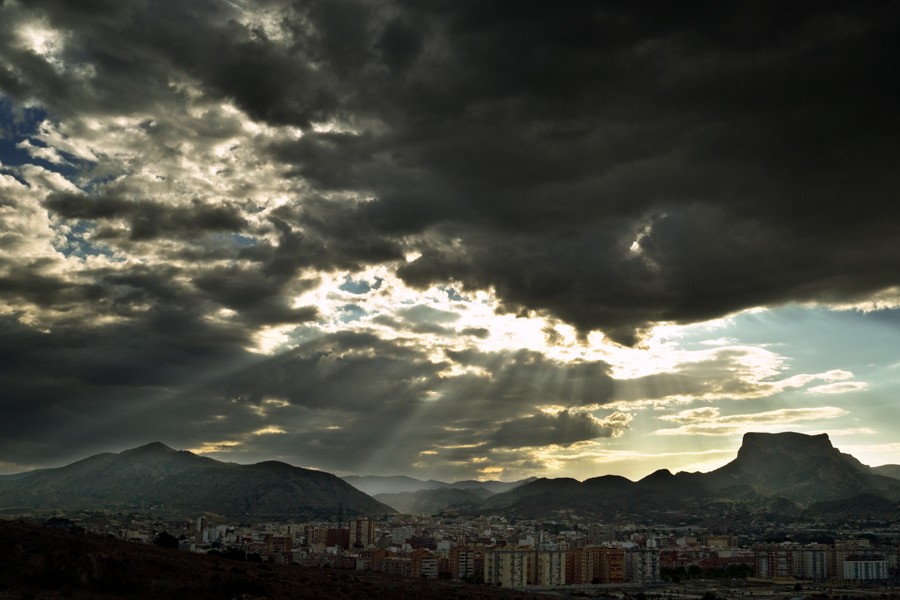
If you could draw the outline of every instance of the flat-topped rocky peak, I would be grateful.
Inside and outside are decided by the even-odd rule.
[[[737,456],[738,460],[746,459],[758,455],[766,456],[779,455],[807,456],[814,455],[830,456],[837,453],[827,434],[809,435],[794,432],[770,433],[749,432],[745,434]]]

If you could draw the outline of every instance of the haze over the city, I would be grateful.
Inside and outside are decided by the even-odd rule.
[[[900,462],[900,181],[897,4],[885,2],[792,4],[770,3],[424,2],[234,0],[95,2],[0,0],[0,474],[62,465],[95,453],[121,450],[154,441],[235,463],[277,460],[336,473],[514,480],[531,476],[586,478],[611,473],[636,479],[660,468],[707,471],[731,461],[746,431],[827,433],[836,447],[871,465]]]

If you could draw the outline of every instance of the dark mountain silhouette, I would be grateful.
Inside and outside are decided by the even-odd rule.
[[[208,512],[234,517],[283,518],[305,515],[333,515],[341,503],[346,514],[382,514],[394,511],[329,473],[295,467],[284,463],[271,461],[248,465],[221,462],[186,451],[177,451],[157,442],[116,454],[106,453],[90,457],[64,467],[33,472],[29,475],[0,480],[0,508],[8,512],[15,509],[72,511],[81,510],[153,511],[159,514],[186,515]]]
[[[547,518],[567,511],[609,517],[627,515],[666,520],[667,516],[676,522],[693,513],[708,514],[719,512],[725,514],[736,506],[784,514],[798,514],[804,509],[811,513],[834,514],[844,499],[849,501],[847,505],[882,515],[897,513],[900,499],[900,481],[884,475],[834,448],[826,434],[812,436],[789,432],[776,434],[749,433],[744,436],[742,445],[735,460],[709,473],[672,473],[667,470],[659,470],[636,482],[617,476],[603,476],[580,482],[569,478],[543,479],[491,497],[484,502],[485,509],[503,510],[520,516]]]
[[[650,515],[661,511],[688,510],[700,491],[690,482],[691,474],[673,475],[663,469],[637,482],[633,482],[623,477],[610,475],[594,478],[581,482],[571,478],[541,479],[508,492],[490,497],[484,504],[486,508],[499,509],[524,517],[547,518],[565,513],[590,514],[606,518],[613,518],[626,514]]]
[[[826,434],[812,436],[790,432],[775,434],[749,433],[744,436],[742,445],[735,460],[709,474],[703,481],[709,491],[739,493],[744,489],[769,497],[780,496],[801,504],[838,499],[864,493],[870,493],[892,499],[900,498],[900,483],[876,473],[853,457],[834,448]]]

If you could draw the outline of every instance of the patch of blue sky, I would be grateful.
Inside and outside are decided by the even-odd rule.
[[[85,235],[90,233],[96,227],[93,223],[85,221],[79,221],[69,229],[65,236],[66,242],[63,247],[57,249],[65,255],[86,258],[92,256],[104,256],[109,258],[116,262],[125,260],[115,256],[114,252],[106,246],[102,245],[93,244],[86,239]]]
[[[26,149],[22,149],[29,156],[28,160],[24,162],[40,166],[51,171],[57,172],[68,180],[73,181],[79,176],[82,171],[94,163],[76,157],[70,154],[60,150],[55,150],[55,154],[61,158],[63,162],[59,162],[51,161],[29,153]],[[31,139],[29,142],[34,148],[47,148],[47,145],[38,140]]]
[[[49,117],[47,111],[38,106],[17,106],[6,96],[0,94],[0,133],[4,137],[22,137],[36,133],[37,125]]]
[[[344,282],[339,287],[340,290],[354,294],[364,294],[369,292],[372,288],[368,282],[363,280],[358,281],[354,280],[349,277],[345,277]]]
[[[443,287],[439,289],[441,289],[447,293],[448,297],[451,301],[457,302],[462,301],[469,301],[470,299],[460,294],[455,288],[451,287]]]
[[[255,246],[259,243],[255,238],[234,233],[233,232],[230,236],[232,242],[236,247],[243,248]]]
[[[6,98],[0,95],[0,161],[5,166],[15,166],[33,163],[34,159],[26,149],[18,145],[36,132],[38,124],[47,117],[47,113],[41,108],[24,108],[16,107]]]
[[[0,95],[0,163],[5,167],[15,167],[29,164],[33,164],[58,173],[67,179],[72,180],[86,167],[93,163],[59,150],[54,152],[66,162],[53,162],[35,155],[26,147],[29,145],[35,148],[47,148],[46,144],[32,137],[37,131],[38,125],[48,118],[48,113],[40,107],[16,107],[6,98]]]
[[[822,422],[796,423],[788,426],[795,429],[846,431],[848,437],[841,438],[841,443],[879,444],[896,442],[895,432],[900,430],[900,405],[896,400],[900,391],[900,310],[894,309],[867,312],[795,305],[739,314],[728,321],[727,325],[711,330],[705,326],[689,327],[681,341],[683,347],[691,349],[709,348],[703,341],[718,338],[732,339],[735,344],[765,347],[785,358],[785,371],[772,378],[776,380],[795,375],[821,373],[834,370],[849,371],[853,376],[834,381],[816,380],[803,387],[787,389],[771,397],[741,402],[738,407],[721,403],[723,415],[732,412],[755,412],[785,408],[811,408],[834,405],[846,411],[845,415]],[[873,433],[862,431],[855,440],[851,433],[863,423],[875,423]]]
[[[218,244],[229,244],[238,248],[246,248],[256,246],[259,242],[254,238],[252,237],[230,232],[214,232],[209,234],[212,241]]]
[[[341,307],[341,314],[340,321],[344,323],[348,323],[360,320],[362,318],[367,314],[365,310],[354,304],[348,304]]]
[[[790,305],[782,307],[739,314],[723,327],[711,331],[705,327],[688,328],[680,344],[687,349],[709,348],[703,342],[718,337],[734,339],[737,344],[769,347],[774,352],[786,357],[789,374],[820,372],[836,369],[848,370],[861,378],[875,376],[900,359],[900,310],[895,309],[867,312]]]

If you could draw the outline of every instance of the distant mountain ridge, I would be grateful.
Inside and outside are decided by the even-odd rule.
[[[404,492],[393,494],[387,493],[374,495],[376,499],[404,514],[435,514],[449,509],[462,510],[476,510],[480,508],[484,499],[492,495],[488,490],[482,489],[436,488],[437,489],[420,490],[413,492]]]
[[[787,432],[783,433],[746,433],[735,460],[709,473],[672,473],[664,468],[636,482],[617,476],[603,476],[579,482],[573,479],[543,479],[491,497],[484,502],[485,509],[500,510],[524,517],[544,518],[566,512],[613,517],[624,514],[678,520],[716,508],[723,512],[736,505],[783,512],[840,512],[842,505],[849,511],[865,509],[883,514],[900,515],[900,480],[885,475],[833,447],[827,434],[814,435]]]
[[[511,482],[506,482],[494,480],[483,481],[475,480],[464,480],[451,483],[435,480],[421,480],[405,476],[363,476],[356,475],[343,477],[344,480],[360,490],[370,495],[387,494],[412,493],[426,490],[445,489],[472,490],[485,490],[493,494],[502,493],[538,479],[534,477]]]
[[[232,517],[287,518],[305,515],[334,515],[340,504],[346,514],[384,514],[396,512],[330,473],[295,467],[281,462],[269,461],[248,465],[221,462],[156,442],[116,454],[108,453],[96,455],[59,468],[39,470],[0,480],[0,510],[23,509],[69,511],[88,510],[143,511],[151,510],[158,514],[186,516],[206,511]]]
[[[512,482],[467,480],[450,483],[434,480],[425,481],[405,476],[346,476],[344,480],[400,512],[410,514],[432,514],[448,509],[478,510],[484,499],[495,494],[506,492],[537,480],[533,477]]]
[[[900,465],[892,464],[888,464],[872,468],[873,472],[882,475],[890,477],[897,479],[900,479]]]

